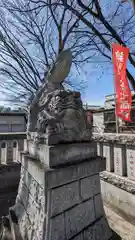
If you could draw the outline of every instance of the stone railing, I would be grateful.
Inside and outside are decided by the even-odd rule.
[[[26,138],[26,134],[23,132],[10,132],[6,133],[0,133],[0,164],[9,164],[13,162],[18,162],[19,158],[19,151],[23,151],[24,145],[24,139]]]
[[[97,143],[97,152],[99,156],[102,156],[106,158],[106,171],[110,172],[114,172],[116,175],[129,177],[127,178],[134,180],[135,180],[135,135],[133,134],[121,134],[106,133],[102,134],[94,134],[93,137],[94,139]]]

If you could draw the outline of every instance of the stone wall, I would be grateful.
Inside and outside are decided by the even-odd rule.
[[[8,208],[14,205],[17,193],[20,176],[20,164],[14,163],[10,164],[12,165],[0,165],[0,216],[8,214]]]
[[[101,181],[101,187],[102,197],[105,205],[107,205],[131,223],[135,223],[135,203],[134,205],[135,199],[135,142],[135,138],[134,134],[107,134],[94,134],[93,137],[96,142],[97,140],[97,149],[98,155],[106,157],[106,171],[100,173]]]
[[[134,134],[94,134],[93,137],[96,142],[97,140],[97,149],[98,155],[106,157],[106,171],[100,173],[101,181],[101,187],[102,197],[105,205],[107,205],[131,223],[135,223],[135,203],[134,205],[135,199],[135,138]]]
[[[135,180],[135,139],[134,134],[95,134],[94,133],[93,138],[97,143],[97,151],[99,156],[102,156],[106,158],[106,170],[109,172],[114,172],[116,175],[121,176],[127,177],[130,179]]]
[[[53,169],[44,166],[38,161],[25,154],[21,154],[21,161],[22,165],[21,172],[21,178],[15,207],[16,213],[19,219],[20,227],[24,239],[48,240],[93,239],[106,240],[111,239],[111,233],[104,212],[100,191],[100,183],[99,172],[103,170],[105,165],[105,160],[99,157],[90,159],[79,163]]]
[[[101,187],[102,197],[105,205],[106,205],[112,209],[120,216],[121,216],[130,223],[134,224],[135,226],[135,182],[133,181],[120,176],[117,176],[111,173],[106,172],[102,172],[104,173],[101,173]]]

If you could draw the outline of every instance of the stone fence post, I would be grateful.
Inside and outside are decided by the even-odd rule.
[[[130,179],[135,180],[135,146],[127,145],[126,148],[126,153],[127,167],[127,175],[129,178]]]
[[[103,155],[106,159],[106,170],[110,172],[113,172],[114,170],[114,155],[113,148],[113,144],[109,143],[103,143]]]
[[[99,135],[95,134],[93,138],[97,144],[97,148],[98,156],[102,156],[106,158],[106,171],[113,172],[117,175],[122,176],[126,176],[131,179],[135,179],[134,169],[135,159],[135,146],[134,135],[128,134],[118,134],[120,135],[114,134],[103,134]]]
[[[97,142],[97,155],[103,157],[103,143],[101,142]]]
[[[126,149],[125,145],[116,143],[114,145],[114,172],[118,175],[122,176],[126,176],[127,172],[126,161]]]

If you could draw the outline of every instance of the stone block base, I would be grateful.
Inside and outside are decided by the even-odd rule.
[[[22,165],[21,172],[21,178],[15,208],[18,218],[23,239],[34,240],[72,240],[70,239],[79,240],[107,240],[111,239],[111,233],[105,215],[101,197],[99,172],[104,170],[105,166],[105,159],[98,157],[76,164],[55,169],[51,169],[42,165],[39,161],[32,159],[27,155],[21,154],[21,161]]]
[[[55,168],[61,165],[66,165],[72,163],[76,163],[81,162],[87,159],[97,156],[96,143],[91,141],[92,142],[74,143],[66,144],[62,144],[50,146],[44,144],[40,144],[34,143],[35,142],[29,140],[25,140],[25,148],[24,150],[29,153],[30,156],[37,159],[44,164],[52,168]]]

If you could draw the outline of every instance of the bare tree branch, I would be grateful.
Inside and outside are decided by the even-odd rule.
[[[84,4],[82,1],[78,0],[77,1],[78,6],[81,8],[81,11],[84,10],[87,12],[87,17],[83,16],[77,8],[77,4],[76,7],[71,6],[68,1],[62,0],[61,0],[61,4],[67,9],[72,12],[75,16],[79,18],[84,25],[88,27],[88,29],[92,30],[92,31],[100,41],[104,47],[104,51],[102,51],[101,45],[98,45],[101,43],[97,43],[97,38],[94,42],[95,46],[96,44],[97,51],[101,53],[104,57],[106,57],[110,59],[111,54],[111,49],[110,44],[114,41],[126,47],[127,47],[131,40],[133,41],[134,37],[135,39],[135,35],[132,31],[133,34],[127,37],[127,32],[131,34],[131,30],[128,31],[127,26],[128,26],[129,30],[131,26],[133,30],[134,26],[130,25],[132,24],[132,18],[133,20],[134,25],[135,23],[135,22],[133,18],[133,14],[130,15],[128,19],[124,20],[121,26],[117,24],[118,26],[114,27],[113,24],[114,21],[117,16],[122,17],[122,15],[118,14],[119,10],[120,10],[121,4],[118,4],[115,11],[110,19],[110,23],[109,21],[102,11],[102,7],[101,3],[97,0],[91,1],[91,4],[93,1],[93,8],[90,7],[90,2],[89,5]],[[135,90],[135,81],[131,73],[127,69],[127,75],[133,89]],[[129,53],[129,59],[130,63],[134,68],[135,66],[135,61],[133,57],[132,58],[132,53]],[[102,33],[102,29],[107,32]],[[88,16],[89,14],[90,18],[88,20]],[[109,51],[110,53],[108,56]],[[123,39],[126,38],[126,40]]]
[[[62,6],[54,5],[52,0],[43,1],[25,0],[16,0],[12,1],[9,0],[2,1],[2,6],[0,10],[0,50],[2,54],[0,58],[2,66],[0,64],[0,75],[8,79],[7,81],[9,85],[9,78],[10,80],[10,87],[12,92],[13,84],[14,82],[14,88],[22,87],[18,93],[19,96],[23,91],[28,92],[28,95],[33,93],[38,90],[51,66],[54,62],[59,52],[69,45],[69,48],[72,48],[75,42],[77,48],[77,42],[78,44],[78,50],[79,48],[79,44],[78,40],[73,37],[78,35],[74,32],[78,27],[79,19],[73,16],[73,14],[68,11]],[[74,53],[75,56],[83,54],[83,50],[79,51]],[[3,11],[7,17],[7,14],[9,18],[3,19]],[[67,83],[71,84],[71,80],[68,80]],[[75,60],[73,64],[76,64]],[[80,49],[82,49],[81,45]],[[74,85],[72,82],[72,86]],[[22,95],[24,96],[24,92]],[[73,0],[72,3],[73,6]]]

